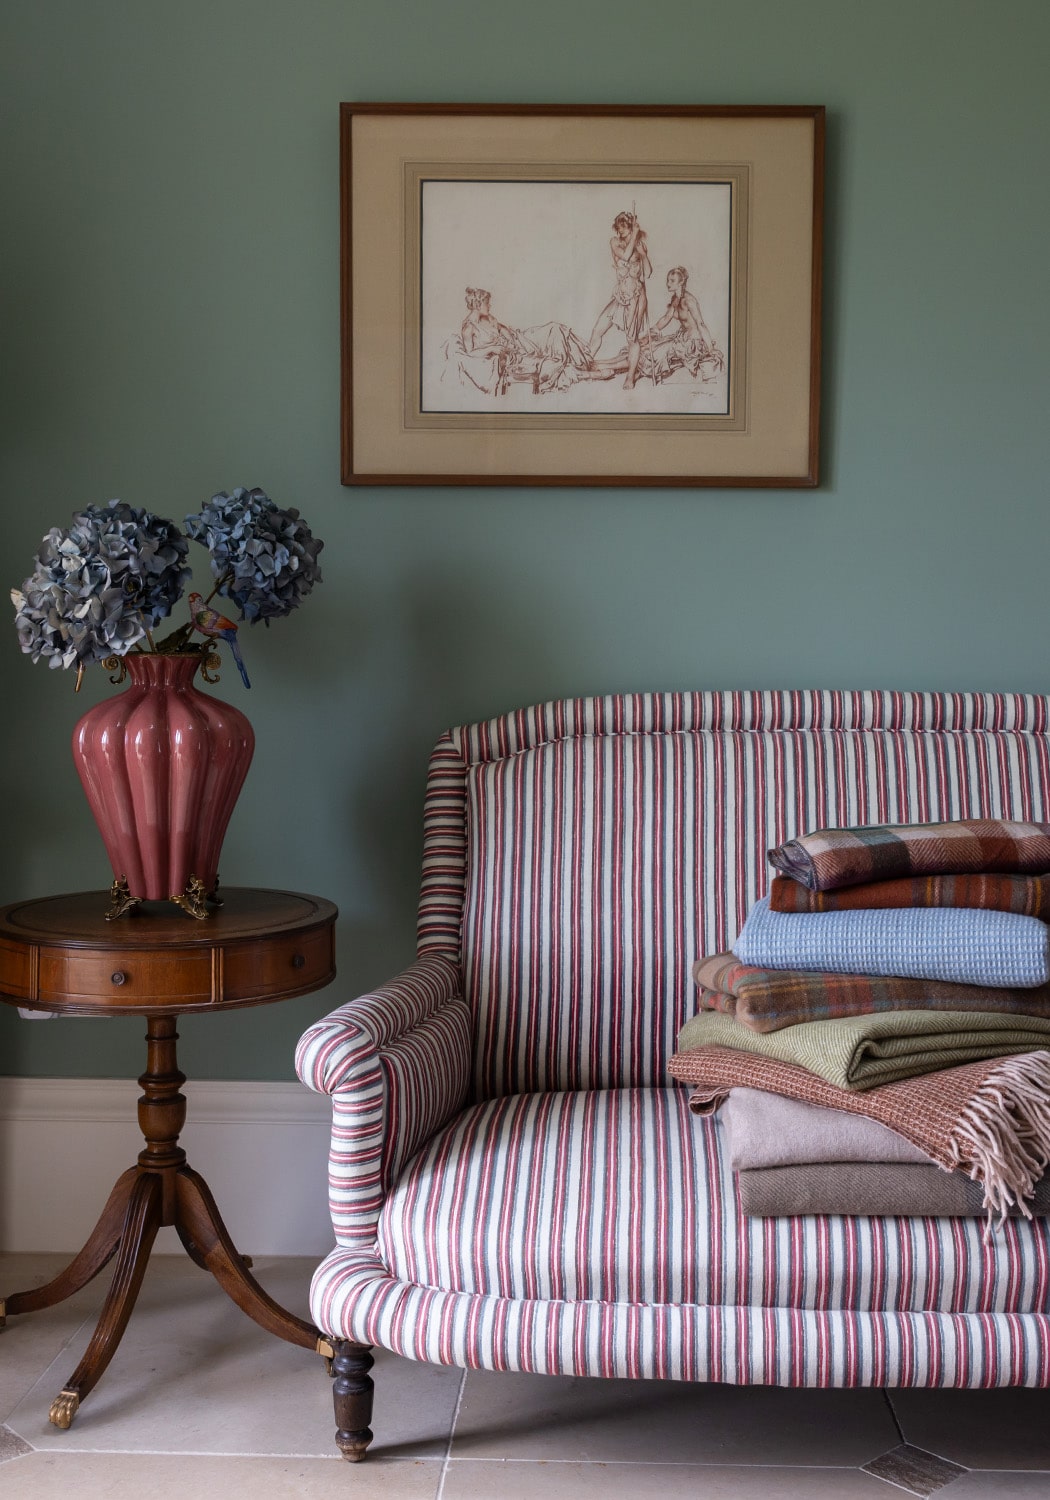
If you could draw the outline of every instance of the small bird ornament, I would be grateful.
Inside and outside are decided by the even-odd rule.
[[[192,623],[195,629],[207,636],[227,641],[246,688],[251,686],[239,649],[237,638],[238,625],[209,606],[199,593],[191,593],[188,601]]]

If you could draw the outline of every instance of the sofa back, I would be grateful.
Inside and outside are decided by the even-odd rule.
[[[540,1090],[662,1084],[678,1030],[697,1006],[689,968],[698,956],[730,948],[753,901],[769,887],[768,848],[816,827],[989,816],[1043,821],[1050,806],[1050,698],[1019,695],[806,691],[634,695],[557,701],[452,730],[435,747],[428,779],[418,951],[442,951],[460,961],[476,1029],[474,1096],[484,1098]]]

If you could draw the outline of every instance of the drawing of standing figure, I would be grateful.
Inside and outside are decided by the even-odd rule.
[[[627,350],[627,370],[624,389],[632,389],[637,381],[642,339],[648,335],[648,313],[645,281],[652,273],[652,265],[648,253],[646,236],[634,212],[623,211],[617,215],[613,223],[614,236],[609,243],[616,279],[611,298],[600,314],[592,332],[589,343],[591,355],[595,357],[604,337],[613,326],[624,331]]]

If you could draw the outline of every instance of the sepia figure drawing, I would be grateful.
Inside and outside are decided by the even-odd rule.
[[[504,395],[513,381],[529,382],[536,394],[565,389],[579,379],[609,378],[613,371],[599,370],[582,341],[565,323],[553,322],[518,331],[502,323],[491,313],[491,293],[485,289],[468,287],[465,293],[467,312],[458,337],[445,346],[446,359],[459,375],[486,394]]]
[[[646,237],[634,212],[623,211],[617,215],[612,225],[614,236],[609,243],[616,279],[612,294],[595,323],[589,342],[590,353],[595,357],[606,334],[614,327],[623,331],[626,340],[627,366],[624,387],[631,390],[636,382],[643,338],[651,339],[645,282],[652,273]]]
[[[705,381],[711,381],[724,369],[725,360],[706,324],[698,301],[687,289],[688,271],[679,265],[667,273],[666,283],[670,298],[666,311],[652,329],[651,336],[642,352],[641,372],[659,382],[676,369],[683,369]],[[674,330],[669,336],[660,337],[668,327]]]
[[[587,338],[578,316],[593,306],[598,257],[587,249],[586,224],[580,223],[579,251],[563,280],[556,270],[543,277],[510,266],[513,242],[508,236],[503,254],[494,254],[488,242],[481,258],[500,280],[465,288],[465,311],[457,334],[448,336],[455,315],[452,287],[442,275],[442,335],[433,344],[432,376],[437,409],[477,409],[482,401],[513,405],[516,397],[548,397],[551,410],[602,411],[620,403],[603,401],[595,383],[605,382],[636,393],[628,409],[661,411],[714,410],[724,401],[729,361],[705,318],[698,296],[688,288],[690,272],[686,264],[660,264],[657,253],[667,240],[697,247],[699,265],[689,258],[707,304],[713,286],[728,306],[728,282],[709,266],[719,250],[717,231],[700,222],[684,233],[667,201],[659,202],[654,218],[647,209],[645,230],[634,205],[615,214],[607,243],[615,280]],[[450,247],[455,243],[459,261],[474,253],[467,229],[473,220],[461,209],[446,212],[445,267],[455,264]],[[506,296],[510,295],[529,308],[532,318],[551,310],[563,316],[521,325],[501,319],[493,310],[493,285],[498,306]],[[656,276],[666,281],[667,301],[657,321],[650,316],[648,283]],[[719,304],[713,322],[725,322],[725,309]]]

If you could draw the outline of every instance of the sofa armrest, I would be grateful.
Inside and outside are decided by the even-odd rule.
[[[310,1026],[300,1039],[296,1053],[296,1068],[301,1081],[316,1092],[335,1093],[355,1070],[357,1058],[363,1047],[375,1051],[396,1040],[438,1011],[445,1003],[462,995],[462,976],[458,965],[443,954],[429,954],[418,960],[391,981],[366,994],[349,1001]]]
[[[304,1085],[332,1096],[333,1118],[329,1165],[329,1202],[337,1243],[344,1245],[372,1244],[385,1195],[404,1163],[461,1107],[467,1094],[471,1064],[471,1024],[458,965],[442,955],[428,955],[416,962],[394,980],[342,1006],[309,1027],[300,1040],[296,1054],[296,1068]]]

